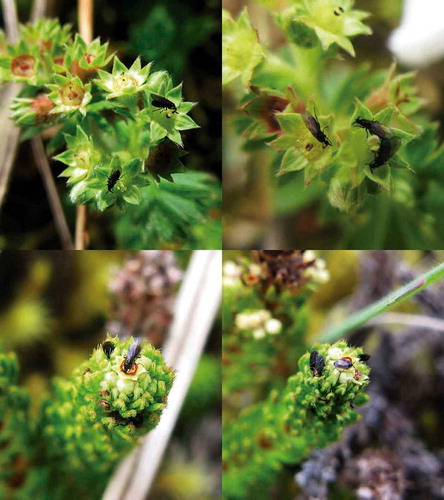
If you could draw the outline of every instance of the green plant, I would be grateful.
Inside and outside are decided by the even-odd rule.
[[[174,85],[172,77],[165,71],[151,71],[151,63],[143,67],[139,57],[128,68],[113,54],[108,54],[108,43],[102,44],[98,38],[88,45],[77,33],[73,39],[68,25],[62,27],[57,21],[44,19],[33,25],[20,25],[20,40],[14,45],[6,43],[0,37],[0,53],[1,81],[22,82],[22,89],[12,105],[12,117],[16,124],[24,129],[22,138],[29,138],[56,125],[56,131],[46,148],[50,154],[65,149],[54,158],[67,166],[60,175],[67,178],[71,202],[75,204],[96,206],[101,212],[115,204],[122,212],[129,206],[139,206],[149,199],[159,199],[155,213],[165,221],[166,234],[178,244],[183,244],[191,234],[190,227],[183,231],[176,231],[178,224],[165,207],[169,206],[165,184],[173,184],[178,203],[182,205],[179,218],[189,221],[190,226],[198,219],[196,212],[202,219],[207,216],[196,198],[188,199],[189,190],[197,187],[192,181],[197,178],[186,173],[181,158],[186,154],[183,149],[182,132],[199,127],[188,114],[197,103],[183,101],[182,84]],[[199,175],[207,182],[208,200],[205,209],[210,210],[219,190],[219,184],[205,173]],[[154,225],[150,213],[141,207],[140,211],[148,224]],[[112,62],[112,71],[104,70]],[[156,246],[156,240],[150,239],[151,246]]]
[[[442,206],[436,195],[443,185],[442,164],[444,146],[437,146],[436,129],[427,116],[421,113],[422,99],[417,96],[413,73],[397,74],[394,63],[388,70],[372,70],[367,63],[351,66],[348,60],[356,54],[351,40],[358,35],[370,35],[372,30],[364,23],[369,13],[354,9],[354,0],[288,0],[283,7],[272,1],[257,2],[272,13],[274,22],[273,30],[279,29],[285,39],[274,45],[252,25],[246,8],[236,20],[225,10],[223,20],[223,82],[235,103],[233,126],[236,133],[242,135],[244,149],[252,154],[270,145],[265,160],[276,174],[275,212],[284,216],[311,206],[321,223],[339,226],[341,238],[335,243],[343,248],[437,247],[444,239],[443,227],[438,212]],[[381,124],[378,133],[358,125],[360,118]],[[348,62],[337,62],[342,57]]]
[[[324,447],[328,444],[339,439],[345,426],[358,420],[359,416],[354,407],[365,403],[368,398],[363,391],[369,380],[369,369],[365,362],[358,360],[362,350],[349,347],[343,340],[332,345],[327,344],[315,345],[314,352],[323,357],[325,364],[322,372],[318,373],[311,368],[310,353],[305,354],[298,360],[299,372],[289,378],[284,389],[272,391],[267,399],[244,410],[232,424],[223,431],[223,458],[224,478],[223,489],[225,498],[269,498],[267,491],[283,464],[298,463],[316,448]],[[353,368],[344,370],[337,368],[335,363],[344,358],[353,359]]]
[[[61,500],[71,498],[100,498],[110,474],[117,463],[134,445],[138,437],[155,427],[166,404],[166,400],[175,374],[164,362],[160,352],[147,343],[142,344],[139,356],[129,360],[126,367],[125,362],[134,346],[132,338],[122,341],[108,336],[105,342],[96,348],[91,357],[75,370],[70,380],[54,379],[52,394],[45,398],[36,416],[31,417],[28,411],[29,399],[26,391],[17,386],[18,369],[16,358],[11,354],[0,354],[0,406],[2,451],[1,456],[5,464],[2,470],[0,489],[3,498],[14,499],[28,498]]]
[[[230,499],[283,497],[287,491],[284,466],[300,465],[313,451],[340,440],[345,426],[358,420],[359,415],[355,408],[369,400],[364,390],[369,381],[368,355],[364,355],[361,347],[353,346],[343,339],[370,320],[407,300],[444,277],[444,264],[439,264],[415,279],[370,305],[346,317],[337,324],[329,325],[324,332],[312,334],[319,285],[329,280],[329,273],[323,260],[310,251],[253,251],[250,255],[235,253],[235,259],[226,261],[224,265],[222,318],[223,324],[222,385],[223,407],[223,498]],[[330,294],[339,283],[335,283],[330,286]]]

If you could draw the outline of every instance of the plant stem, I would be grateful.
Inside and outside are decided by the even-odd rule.
[[[361,326],[374,317],[388,310],[393,306],[403,302],[418,293],[426,287],[444,277],[444,263],[441,263],[429,271],[423,274],[414,280],[389,294],[385,297],[356,313],[338,325],[326,329],[317,340],[320,342],[331,342],[341,338],[351,331]]]
[[[63,249],[70,250],[74,248],[73,242],[58,194],[57,190],[45,152],[42,140],[40,134],[32,138],[31,143],[34,156],[36,160],[37,166],[42,177],[47,194],[50,206],[62,245]]]
[[[5,29],[8,39],[9,43],[16,43],[19,37],[18,20],[16,5],[14,0],[2,0],[3,12],[3,16],[5,24]]]
[[[31,11],[30,20],[33,23],[44,16],[46,11],[46,4],[47,4],[46,0],[34,0]]]
[[[93,0],[79,0],[78,5],[78,17],[79,33],[88,45],[92,41],[93,33]],[[87,235],[86,225],[87,223],[87,208],[84,204],[77,207],[76,221],[75,248],[79,250],[85,249],[85,242]]]

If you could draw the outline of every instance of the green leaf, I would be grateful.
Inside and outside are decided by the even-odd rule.
[[[175,87],[168,92],[165,97],[170,100],[177,106],[179,106],[179,105],[182,100],[182,83],[181,83]]]
[[[178,130],[186,130],[190,129],[201,128],[196,124],[192,118],[187,115],[181,114],[180,114],[176,117],[175,124],[175,128]]]
[[[256,30],[251,25],[246,7],[235,22],[228,11],[223,10],[223,19],[222,24],[223,28],[222,67],[222,84],[225,85],[240,77],[243,84],[246,85],[251,81],[254,70],[264,58],[264,50],[260,44]]]
[[[122,168],[122,172],[124,175],[128,175],[129,177],[133,177],[140,173],[142,165],[142,160],[139,158],[135,158],[123,164]]]
[[[125,201],[131,204],[136,205],[140,204],[141,200],[141,195],[140,191],[138,187],[134,185],[127,187],[127,190],[123,192],[123,197]]]
[[[193,240],[195,228],[201,225],[202,221],[208,221],[208,210],[220,207],[220,184],[207,174],[196,172],[188,172],[181,174],[172,174],[174,183],[161,181],[158,187],[154,184],[140,191],[141,195],[140,206],[127,207],[126,212],[119,217],[117,234],[121,244],[128,248],[161,248],[168,244],[177,244],[184,245]],[[215,226],[220,228],[220,220],[217,220]]]

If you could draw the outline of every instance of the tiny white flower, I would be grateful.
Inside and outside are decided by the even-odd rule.
[[[316,255],[313,251],[309,250],[303,253],[303,262],[306,263],[311,262],[316,259]]]
[[[226,276],[232,277],[236,277],[240,276],[240,266],[238,266],[235,262],[231,261],[227,261],[224,263],[223,270],[223,274]]]
[[[257,339],[263,338],[264,337],[266,333],[264,329],[262,328],[258,328],[254,330],[253,331],[253,337]]]
[[[444,58],[444,2],[441,0],[405,0],[404,8],[400,26],[393,32],[389,39],[388,44],[389,48],[400,62],[407,65],[415,67],[425,66]]]
[[[265,330],[270,334],[276,334],[280,332],[282,328],[282,322],[277,319],[273,318],[268,320],[265,324]]]
[[[235,323],[236,327],[242,330],[247,329],[250,327],[251,320],[248,314],[238,313],[235,318]]]
[[[342,358],[343,354],[342,350],[340,348],[336,347],[333,347],[329,349],[328,354],[328,358],[329,358],[334,361],[339,359]]]

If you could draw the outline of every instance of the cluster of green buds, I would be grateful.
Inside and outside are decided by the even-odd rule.
[[[150,72],[151,63],[143,67],[139,58],[128,68],[116,56],[108,54],[108,43],[102,44],[98,38],[88,45],[78,34],[72,39],[69,26],[61,26],[54,20],[41,20],[35,25],[21,26],[20,39],[16,45],[7,44],[0,35],[0,80],[20,82],[25,85],[12,105],[13,117],[17,125],[27,128],[26,136],[30,136],[55,125],[59,127],[48,148],[53,153],[66,145],[66,150],[55,158],[68,166],[61,175],[67,177],[71,200],[77,204],[95,203],[101,211],[114,204],[123,209],[126,203],[141,204],[141,189],[157,191],[162,178],[174,183],[174,174],[184,172],[184,167],[180,159],[184,154],[181,132],[199,127],[187,114],[196,104],[182,100],[182,84],[174,86],[171,76],[165,71]],[[114,63],[110,72],[104,70],[112,59]]]
[[[23,482],[26,469],[32,455],[30,444],[32,430],[29,417],[29,395],[18,386],[18,364],[15,354],[0,352],[0,446],[1,450],[0,459],[0,498],[12,498],[13,493]]]
[[[368,358],[361,350],[350,347],[345,341],[340,341],[332,345],[326,344],[314,346],[311,352],[304,354],[299,361],[299,372],[289,378],[284,389],[272,391],[267,399],[242,411],[234,421],[229,422],[223,432],[223,494],[226,499],[262,498],[271,486],[283,464],[298,464],[313,451],[339,439],[345,426],[358,420],[359,416],[355,408],[365,403],[368,398],[364,391],[369,381],[369,368],[366,362]]]
[[[103,488],[106,483],[106,479],[119,459],[134,445],[136,439],[156,426],[166,405],[168,394],[174,379],[174,371],[165,364],[160,352],[148,343],[131,338],[121,341],[115,337],[108,336],[106,340],[95,349],[89,360],[85,361],[74,373],[71,380],[57,379],[54,384],[54,397],[45,404],[42,419],[42,433],[49,464],[62,477],[67,475],[79,478],[79,484],[85,484],[90,478],[93,488]]]
[[[398,190],[407,181],[412,169],[407,160],[406,146],[422,132],[421,128],[413,123],[410,118],[421,107],[421,100],[416,97],[411,74],[395,76],[395,67],[390,68],[383,82],[380,74],[370,74],[364,67],[354,71],[346,67],[337,81],[333,81],[327,62],[342,49],[351,56],[356,55],[351,40],[354,36],[371,34],[371,29],[362,22],[369,14],[353,8],[355,0],[293,0],[279,13],[273,13],[277,24],[287,38],[288,44],[287,51],[271,52],[261,41],[250,20],[246,8],[235,21],[228,12],[224,12],[223,80],[239,98],[239,114],[235,121],[236,130],[243,135],[248,147],[267,145],[274,148],[278,175],[302,171],[304,175],[302,186],[306,188],[315,182],[327,185],[330,204],[342,211],[354,211],[361,207],[368,196],[379,191],[394,192],[396,179]],[[385,129],[384,137],[369,133],[369,129],[359,125],[359,119],[365,119]],[[233,84],[240,78],[242,88]]]

